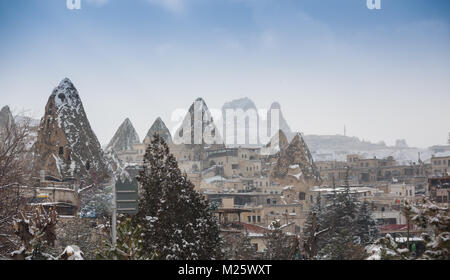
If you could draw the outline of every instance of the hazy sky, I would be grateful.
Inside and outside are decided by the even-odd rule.
[[[342,134],[346,124],[348,135],[375,142],[383,140],[390,146],[398,139],[405,138],[410,146],[425,147],[446,142],[450,127],[450,0],[381,0],[382,10],[368,10],[364,0],[82,0],[82,10],[67,10],[65,0],[0,0],[0,106],[8,104],[16,113],[25,110],[38,119],[43,116],[45,104],[54,87],[65,77],[69,77],[78,89],[90,122],[102,145],[107,143],[125,118],[129,116],[142,139],[157,116],[161,116],[170,129],[174,124],[169,118],[176,108],[186,108],[199,96],[203,97],[210,108],[220,108],[227,101],[246,96],[252,99],[258,108],[268,108],[273,100],[281,103],[283,113],[292,129],[309,134]]]

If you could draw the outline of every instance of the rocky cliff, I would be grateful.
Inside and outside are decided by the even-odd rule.
[[[0,111],[0,129],[5,127],[14,123],[14,119],[11,113],[9,106],[4,106]]]
[[[79,95],[77,90],[70,80],[66,78],[54,89],[48,100],[45,110],[45,114],[40,122],[37,140],[35,144],[35,167],[36,171],[45,170],[46,174],[61,178],[71,177],[80,178],[89,175],[102,176],[106,176],[107,170],[100,144],[95,134],[92,130]]]
[[[287,137],[288,141],[292,141],[295,135],[292,131],[284,117],[281,109],[281,105],[277,102],[273,102],[267,112],[267,123],[268,131],[269,131],[271,135],[273,135],[272,128],[272,114],[274,117],[278,113],[279,113],[278,118],[279,123],[278,124],[278,130],[282,130],[286,137]]]
[[[261,127],[260,117],[256,105],[251,99],[246,97],[238,99],[225,103],[222,107],[223,129],[223,135],[228,147],[245,147],[258,146],[260,143],[260,125]]]
[[[272,161],[276,164],[272,164],[271,169],[271,176],[275,178],[280,178],[284,177],[288,175],[290,169],[297,169],[301,172],[297,175],[309,181],[316,182],[320,182],[320,174],[315,164],[314,163],[313,158],[301,134],[297,133],[293,139],[286,148],[281,148],[274,161]]]
[[[158,117],[153,124],[149,130],[143,142],[149,144],[152,140],[154,135],[158,134],[160,136],[167,142],[165,143],[171,144],[172,142],[172,138],[171,134],[169,130],[161,118]]]
[[[181,126],[177,130],[173,138],[175,144],[181,144],[198,146],[199,145],[203,146],[208,145],[223,144],[223,141],[217,128],[214,122],[211,114],[205,102],[202,98],[197,98],[190,107],[185,117]]]
[[[106,150],[112,150],[116,152],[131,150],[133,149],[133,145],[140,143],[139,137],[134,127],[129,118],[126,118],[120,126],[107,146]]]

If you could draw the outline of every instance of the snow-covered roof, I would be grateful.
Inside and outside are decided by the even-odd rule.
[[[204,179],[204,181],[208,184],[210,184],[217,181],[226,181],[227,179],[223,177],[219,176],[215,176],[213,177],[212,177]]]

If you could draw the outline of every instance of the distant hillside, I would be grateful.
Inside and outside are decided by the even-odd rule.
[[[363,141],[356,137],[351,137],[340,135],[305,135],[304,139],[310,149],[315,161],[336,160],[341,161],[345,161],[348,154],[358,154],[366,158],[371,158],[375,157],[380,158],[391,156],[400,164],[409,164],[413,162],[417,162],[420,154],[420,159],[427,162],[433,153],[430,149],[425,149],[409,147],[406,145],[406,141],[402,140],[397,141],[395,146],[387,146],[384,142],[376,143],[372,143],[367,141]]]
[[[327,150],[336,151],[361,150],[369,151],[373,150],[386,149],[387,147],[385,143],[379,143],[377,144],[366,141],[363,141],[356,137],[351,137],[340,135],[304,135],[304,139],[311,151]]]

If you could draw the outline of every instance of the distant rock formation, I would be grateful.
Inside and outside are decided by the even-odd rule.
[[[153,124],[149,130],[144,140],[144,143],[148,144],[152,142],[153,136],[157,134],[165,140],[167,144],[171,144],[172,142],[172,137],[170,131],[160,117],[158,117]]]
[[[272,138],[270,142],[261,149],[261,154],[267,156],[272,156],[277,154],[281,151],[286,149],[288,147],[289,143],[286,136],[282,130],[279,130]]]
[[[177,130],[173,138],[175,144],[183,144],[191,146],[219,145],[224,143],[214,122],[211,114],[205,102],[202,98],[198,98],[190,107],[187,114],[184,119],[182,125]]]
[[[112,150],[116,152],[127,151],[132,150],[134,144],[139,144],[140,142],[139,137],[129,118],[126,118],[123,123],[122,123],[109,143],[106,150]]]
[[[0,111],[0,129],[7,127],[9,125],[15,124],[14,123],[14,119],[10,110],[9,106],[4,106]]]
[[[300,133],[297,133],[293,139],[287,147],[282,147],[274,163],[271,167],[271,176],[275,178],[282,178],[288,175],[290,168],[299,169],[301,172],[301,176],[307,180],[314,182],[320,182],[320,174],[314,162],[311,154],[308,147]]]
[[[408,147],[407,143],[405,139],[398,139],[397,141],[396,139],[395,147],[398,148],[408,148]]]
[[[273,102],[267,112],[267,121],[268,131],[272,134],[273,134],[272,129],[272,113],[274,113],[275,114],[278,110],[279,114],[279,125],[278,129],[283,131],[288,140],[288,141],[292,141],[295,135],[292,131],[284,117],[281,109],[281,105],[277,102]]]
[[[255,104],[251,99],[244,97],[245,98],[238,99],[225,103],[222,108],[222,111],[224,123],[224,136],[227,137],[227,146],[246,146],[267,144],[267,137],[274,137],[278,132],[278,130],[282,130],[288,141],[291,141],[295,135],[292,131],[284,117],[281,109],[281,105],[277,102],[273,102],[267,112],[265,118],[259,115],[260,113]],[[235,131],[226,131],[227,121],[232,116],[227,116],[227,110],[231,109],[234,110],[234,115],[238,114],[238,109],[245,114],[240,118],[235,117],[232,125],[236,126]],[[234,138],[245,139],[245,143],[239,143],[240,141],[236,144],[230,145],[230,137],[233,138],[234,134],[239,135]],[[278,124],[272,124],[272,118],[278,118]],[[273,127],[272,125],[277,125]]]
[[[72,177],[79,178],[92,174],[99,176],[107,176],[107,167],[104,160],[101,147],[95,134],[92,130],[81,101],[78,91],[69,79],[65,78],[53,91],[48,100],[45,110],[45,114],[41,120],[38,133],[38,138],[35,144],[35,171],[44,170],[46,174],[62,178]]]
[[[260,144],[260,117],[256,106],[252,100],[246,97],[238,99],[226,103],[222,106],[223,126],[223,135],[227,145],[231,147],[236,146],[246,147],[249,146],[256,146]],[[227,128],[232,129],[232,131],[228,131]]]

